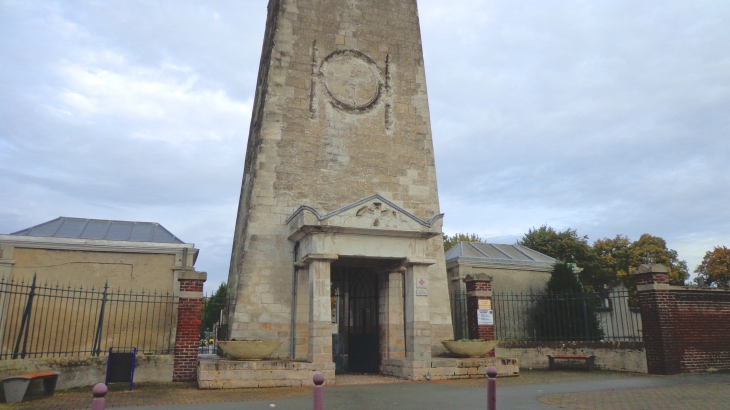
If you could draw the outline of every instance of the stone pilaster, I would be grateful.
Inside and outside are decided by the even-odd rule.
[[[474,275],[472,274],[466,276],[464,280],[465,281],[467,296],[467,318],[469,337],[471,339],[479,339],[487,341],[495,339],[494,325],[478,325],[478,310],[493,310],[492,301],[492,289],[491,285],[492,277],[483,273]],[[494,356],[494,349],[487,355]]]
[[[173,382],[194,380],[198,364],[198,349],[202,309],[203,285],[207,277],[206,272],[182,271],[178,276],[180,287],[178,303],[178,317],[175,342],[173,377]]]
[[[331,284],[330,275],[331,262],[339,257],[334,254],[309,254],[304,258],[303,263],[308,265],[310,301],[310,313],[308,343],[308,361],[315,363],[332,363],[332,334],[331,311]]]
[[[433,262],[418,262],[410,261],[407,266],[405,278],[406,300],[405,316],[406,320],[406,364],[403,370],[403,375],[410,380],[422,380],[429,371],[431,362],[431,332],[430,313],[428,293],[428,276],[427,267]]]
[[[405,329],[403,307],[404,309],[403,286],[404,270],[386,272],[387,280],[384,291],[385,302],[382,311],[383,317],[385,319],[381,325],[381,330],[384,340],[381,341],[381,346],[385,347],[381,353],[382,359],[405,359],[405,346],[406,344],[404,334]]]

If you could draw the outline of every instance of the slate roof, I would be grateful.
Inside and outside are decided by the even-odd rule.
[[[519,263],[549,266],[555,264],[555,259],[520,245],[494,244],[489,243],[467,242],[459,242],[445,253],[445,259],[447,263],[458,260],[481,261],[496,263],[508,263],[510,264]]]
[[[23,236],[82,239],[137,242],[171,243],[180,244],[185,243],[159,224],[151,222],[137,222],[61,217],[14,233],[10,235]]]

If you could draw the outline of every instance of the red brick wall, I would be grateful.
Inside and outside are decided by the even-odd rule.
[[[491,300],[491,297],[481,296],[473,296],[469,295],[467,299],[467,319],[469,339],[494,340],[495,338],[494,326],[490,325],[478,325],[477,317],[478,303],[479,300]],[[466,281],[466,289],[467,293],[477,291],[491,291],[492,289],[490,281]],[[494,350],[487,354],[490,356],[494,356]]]
[[[177,330],[175,344],[175,351],[173,377],[173,381],[187,381],[195,379],[198,360],[198,349],[202,309],[202,298],[180,298],[178,306],[178,317]],[[184,292],[202,292],[203,288],[203,281],[195,280],[180,280],[180,290]]]
[[[667,289],[658,289],[639,291],[641,309],[644,341],[646,348],[648,371],[653,374],[672,374],[713,369],[730,369],[730,291],[686,288],[682,287],[671,287]],[[648,273],[638,275],[639,284],[668,284],[668,278],[666,274]]]

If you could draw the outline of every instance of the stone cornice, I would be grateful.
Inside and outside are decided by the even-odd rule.
[[[0,234],[0,244],[21,248],[86,251],[107,252],[138,253],[169,254],[175,254],[186,248],[193,254],[195,259],[199,251],[193,244],[179,244],[147,242],[114,241],[82,239],[45,237],[38,237],[7,235]]]
[[[292,215],[287,218],[286,223],[288,223],[292,220],[299,214],[305,210],[312,212],[317,218],[320,221],[324,220],[353,208],[364,204],[375,199],[379,200],[397,210],[409,218],[426,227],[432,227],[436,220],[443,218],[444,214],[442,213],[434,216],[427,220],[423,220],[410,213],[387,199],[378,194],[375,194],[355,202],[323,215],[312,207],[304,205],[299,207]]]

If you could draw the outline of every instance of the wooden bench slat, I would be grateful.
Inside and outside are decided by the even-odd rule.
[[[583,355],[554,355],[552,356],[556,358],[569,359],[585,359],[589,356]]]
[[[52,371],[48,371],[46,372],[40,372],[24,374],[14,376],[3,379],[3,380],[22,379],[32,380],[32,379],[48,377],[57,377],[61,373]]]

